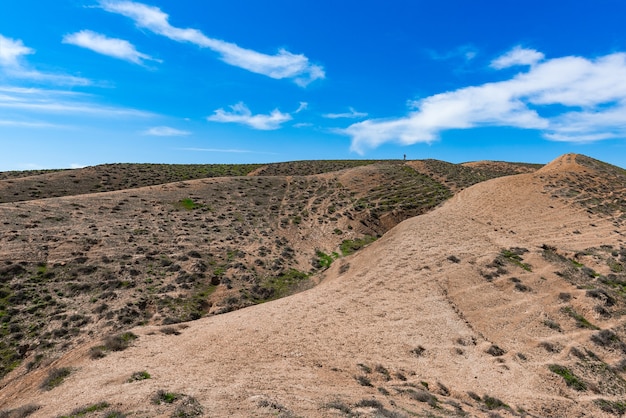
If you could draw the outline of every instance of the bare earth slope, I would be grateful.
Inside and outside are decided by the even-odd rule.
[[[570,154],[536,172],[490,180],[465,189],[436,210],[404,221],[362,251],[334,263],[318,286],[290,297],[165,329],[161,326],[138,327],[132,330],[138,337],[129,348],[94,360],[89,355],[90,348],[101,343],[95,338],[48,365],[27,373],[22,366],[8,375],[0,394],[0,408],[9,411],[32,404],[33,417],[60,416],[80,407],[106,402],[104,409],[139,417],[168,416],[389,416],[524,416],[559,417],[620,415],[623,411],[626,394],[623,359],[626,355],[623,297],[626,234],[621,205],[599,212],[571,196],[557,192],[591,178],[598,188],[609,187],[611,196],[623,194],[623,182],[605,185],[597,166]],[[72,371],[61,385],[48,391],[39,388],[51,370],[69,366]],[[170,403],[153,403],[159,389],[179,396]],[[148,371],[150,379],[129,382],[132,372]]]

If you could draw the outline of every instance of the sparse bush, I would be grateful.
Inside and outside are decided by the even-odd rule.
[[[550,328],[560,332],[562,331],[560,324],[554,321],[549,319],[545,319],[543,322],[544,325]]]
[[[203,408],[201,404],[193,397],[189,396],[185,396],[177,406],[171,416],[172,417],[181,418],[203,416]]]
[[[363,399],[354,405],[357,407],[366,407],[378,409],[382,409],[383,407],[382,403],[379,401],[375,399]]]
[[[67,415],[62,416],[58,418],[77,418],[82,417],[93,412],[96,412],[104,410],[110,406],[107,402],[100,402],[95,404],[87,406],[81,407],[75,409]],[[107,417],[109,415],[104,415]]]
[[[499,399],[488,395],[484,395],[482,399],[482,400],[487,408],[491,410],[495,409],[506,408],[510,408],[508,405]]]
[[[411,350],[410,353],[411,353],[418,357],[421,357],[426,350],[423,346],[419,345],[419,346]]]
[[[357,365],[364,373],[368,374],[372,372],[372,369],[368,366],[364,364],[360,363],[357,364]]]
[[[112,351],[122,351],[128,348],[130,345],[138,336],[131,332],[125,332],[123,333],[107,337],[104,344],[107,350]]]
[[[173,327],[164,327],[160,329],[161,333],[168,335],[179,335],[181,334],[180,331]]]
[[[486,352],[491,355],[495,357],[498,357],[503,355],[507,352],[501,348],[497,345],[493,344],[488,348]]]
[[[373,387],[373,385],[368,377],[361,375],[357,376],[355,378],[360,385],[368,387]]]
[[[572,299],[572,295],[570,293],[562,292],[558,294],[558,299],[563,302],[568,302]]]
[[[552,353],[558,353],[561,351],[561,347],[560,347],[556,344],[549,342],[544,341],[539,344],[540,347],[544,348],[547,352]]]
[[[145,380],[150,379],[151,375],[146,371],[139,371],[133,373],[130,378],[129,381],[130,382]]]
[[[626,402],[612,401],[607,400],[603,399],[597,399],[593,402],[603,411],[615,415],[621,416],[626,414]]]
[[[555,364],[551,364],[553,365],[549,365],[549,370],[563,378],[568,386],[578,391],[585,391],[587,388],[586,384],[577,376],[569,369],[563,366]]]
[[[574,319],[575,319],[576,323],[579,328],[585,328],[595,330],[600,329],[596,326],[592,324],[585,318],[581,315],[576,312],[573,308],[569,307],[566,307],[561,310],[566,314],[567,314]]]
[[[51,390],[57,387],[62,384],[65,379],[72,373],[72,369],[68,367],[61,368],[55,368],[50,371],[47,377],[41,385],[41,389],[46,390]]]
[[[591,341],[597,345],[608,349],[612,349],[611,348],[620,350],[626,354],[626,346],[614,332],[610,330],[606,329],[599,332],[591,336]]]
[[[38,410],[41,406],[34,404],[29,404],[10,410],[0,410],[0,418],[25,418],[29,416]]]
[[[335,409],[345,414],[351,414],[352,410],[349,405],[341,401],[337,400],[336,401],[332,401],[324,405],[328,409]]]
[[[160,404],[165,403],[170,404],[178,400],[179,400],[181,395],[176,393],[171,392],[167,392],[163,389],[159,390],[154,394],[152,398],[152,402],[155,404]]]

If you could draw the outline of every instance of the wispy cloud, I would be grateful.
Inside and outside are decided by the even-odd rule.
[[[215,111],[213,115],[207,118],[209,121],[225,123],[237,123],[245,125],[258,130],[274,130],[279,129],[282,124],[293,119],[289,113],[283,113],[276,109],[269,114],[258,114],[254,115],[244,103],[241,102],[230,107],[232,111],[227,111],[221,108]]]
[[[50,123],[44,122],[39,122],[16,120],[0,120],[0,126],[16,127],[25,128],[43,128],[47,129],[52,128],[59,128],[61,129],[68,128],[67,126]]]
[[[430,57],[435,60],[441,61],[459,58],[461,58],[466,61],[470,61],[474,59],[478,54],[478,50],[472,45],[462,45],[454,49],[443,53],[432,50],[428,50],[426,51]]]
[[[308,103],[306,102],[301,102],[300,101],[298,109],[293,113],[299,113],[307,109],[308,109]]]
[[[110,38],[104,35],[88,30],[83,30],[78,32],[70,34],[64,36],[63,43],[70,44],[89,49],[97,53],[141,65],[143,65],[145,60],[161,62],[162,61],[137,51],[136,47],[126,40],[114,38]]]
[[[130,108],[106,106],[95,103],[90,100],[91,96],[78,93],[67,92],[49,89],[21,88],[4,87],[0,86],[0,108],[5,108],[13,111],[18,110],[26,111],[30,114],[40,114],[51,113],[71,115],[87,115],[97,117],[150,117],[155,115],[148,112]]]
[[[360,153],[388,142],[395,142],[401,144],[428,143],[438,139],[440,132],[453,129],[468,129],[487,126],[502,126],[526,129],[539,130],[546,139],[573,142],[587,142],[610,138],[626,137],[626,53],[615,53],[593,59],[571,56],[545,60],[541,52],[516,48],[493,61],[492,68],[505,68],[515,65],[531,65],[527,71],[519,73],[509,80],[468,87],[427,97],[414,103],[415,110],[402,117],[386,119],[373,119],[353,124],[341,132],[352,138],[352,150]]]
[[[143,135],[152,136],[187,136],[191,134],[191,132],[177,129],[171,127],[165,126],[160,126],[156,127],[153,127],[147,130],[142,133]]]
[[[363,118],[368,116],[368,114],[363,112],[357,112],[354,108],[350,107],[349,112],[339,113],[329,113],[322,115],[325,118],[334,119],[345,118],[349,118],[356,119]]]
[[[242,68],[255,73],[262,74],[275,79],[291,79],[300,86],[305,86],[315,80],[325,78],[325,73],[322,67],[311,63],[307,57],[301,54],[294,54],[284,49],[280,49],[276,55],[268,55],[253,50],[242,48],[235,44],[208,37],[197,29],[173,27],[169,22],[169,15],[162,12],[160,8],[132,1],[100,0],[99,4],[104,10],[131,18],[139,28],[146,29],[178,42],[187,42],[201,47],[208,48],[219,54],[221,60],[231,65]]]
[[[512,50],[492,61],[490,65],[493,68],[498,69],[502,69],[514,66],[522,66],[533,65],[543,60],[545,56],[544,54],[533,49],[527,49],[520,46],[516,46]]]
[[[31,81],[61,85],[75,85],[84,86],[93,84],[89,79],[62,74],[46,73],[38,71],[29,67],[25,61],[23,56],[34,54],[35,50],[24,45],[22,40],[18,40],[5,37],[0,34],[0,75],[15,79],[26,79]]]

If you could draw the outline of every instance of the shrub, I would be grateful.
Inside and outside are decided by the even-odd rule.
[[[491,355],[497,357],[504,355],[507,352],[495,344],[492,344],[486,352]]]
[[[109,404],[106,402],[101,402],[88,406],[80,407],[73,410],[70,414],[59,417],[60,418],[75,418],[82,417],[93,412],[101,411],[109,407]],[[109,415],[104,415],[107,417]]]
[[[626,414],[626,403],[617,401],[611,401],[603,399],[597,399],[593,402],[603,411],[615,415],[621,416]]]
[[[131,376],[129,380],[129,382],[137,381],[146,380],[151,378],[151,375],[146,371],[137,371],[139,372],[134,372]]]
[[[555,364],[549,365],[549,370],[563,378],[568,386],[578,391],[585,391],[587,387],[585,383],[570,370],[563,366]]]
[[[50,371],[47,377],[41,385],[42,390],[51,390],[58,386],[62,384],[66,377],[70,376],[72,369],[68,367],[62,368],[55,368]]]
[[[491,410],[493,409],[506,408],[510,408],[508,405],[499,399],[488,395],[484,395],[482,399],[485,404],[486,407]]]
[[[171,416],[179,418],[203,416],[203,407],[195,398],[190,396],[185,396],[175,409]]]
[[[419,346],[415,348],[410,351],[411,353],[418,357],[422,356],[423,354],[426,350],[423,346],[419,345]]]
[[[554,321],[549,319],[545,319],[543,322],[544,325],[550,328],[560,332],[562,331],[560,324]]]
[[[585,318],[581,315],[574,311],[574,309],[570,307],[566,307],[562,309],[562,311],[567,314],[575,320],[579,328],[584,328],[596,330],[600,329],[596,326],[592,324]]]
[[[171,392],[167,392],[163,390],[158,390],[152,398],[152,402],[155,404],[160,404],[165,403],[170,404],[180,399],[180,394],[175,393]]]
[[[620,339],[613,331],[606,329],[608,330],[603,330],[591,336],[591,341],[600,346],[606,348],[611,348],[620,349],[621,351],[626,353],[626,345]]]
[[[134,333],[130,332],[123,332],[125,333],[118,334],[111,336],[106,337],[104,341],[104,345],[99,346],[95,346],[90,349],[90,357],[93,359],[97,359],[106,356],[107,352],[112,351],[122,351],[128,348],[133,341],[138,338]]]
[[[24,418],[29,416],[38,410],[41,406],[34,404],[28,404],[18,408],[10,410],[4,410],[0,411],[0,418]]]
[[[360,375],[361,376],[356,376],[355,378],[360,385],[368,387],[373,387],[373,385],[368,377]]]

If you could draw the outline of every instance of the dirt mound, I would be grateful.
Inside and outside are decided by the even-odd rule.
[[[188,416],[418,416],[545,416],[556,417],[621,415],[626,387],[622,360],[626,352],[626,328],[621,318],[626,306],[622,294],[626,256],[624,229],[616,229],[614,217],[592,214],[572,199],[546,192],[553,178],[539,172],[490,180],[464,190],[436,210],[405,221],[356,254],[334,262],[319,285],[303,293],[234,312],[174,326],[145,326],[131,330],[137,337],[124,351],[104,350],[104,358],[91,359],[92,347],[107,344],[95,336],[77,349],[30,372],[23,368],[13,371],[0,391],[0,409],[38,408],[31,416],[45,417],[68,413],[76,408],[91,408],[141,416],[175,416],[185,409]],[[58,376],[65,369],[69,374],[48,391],[41,388],[49,375]]]

